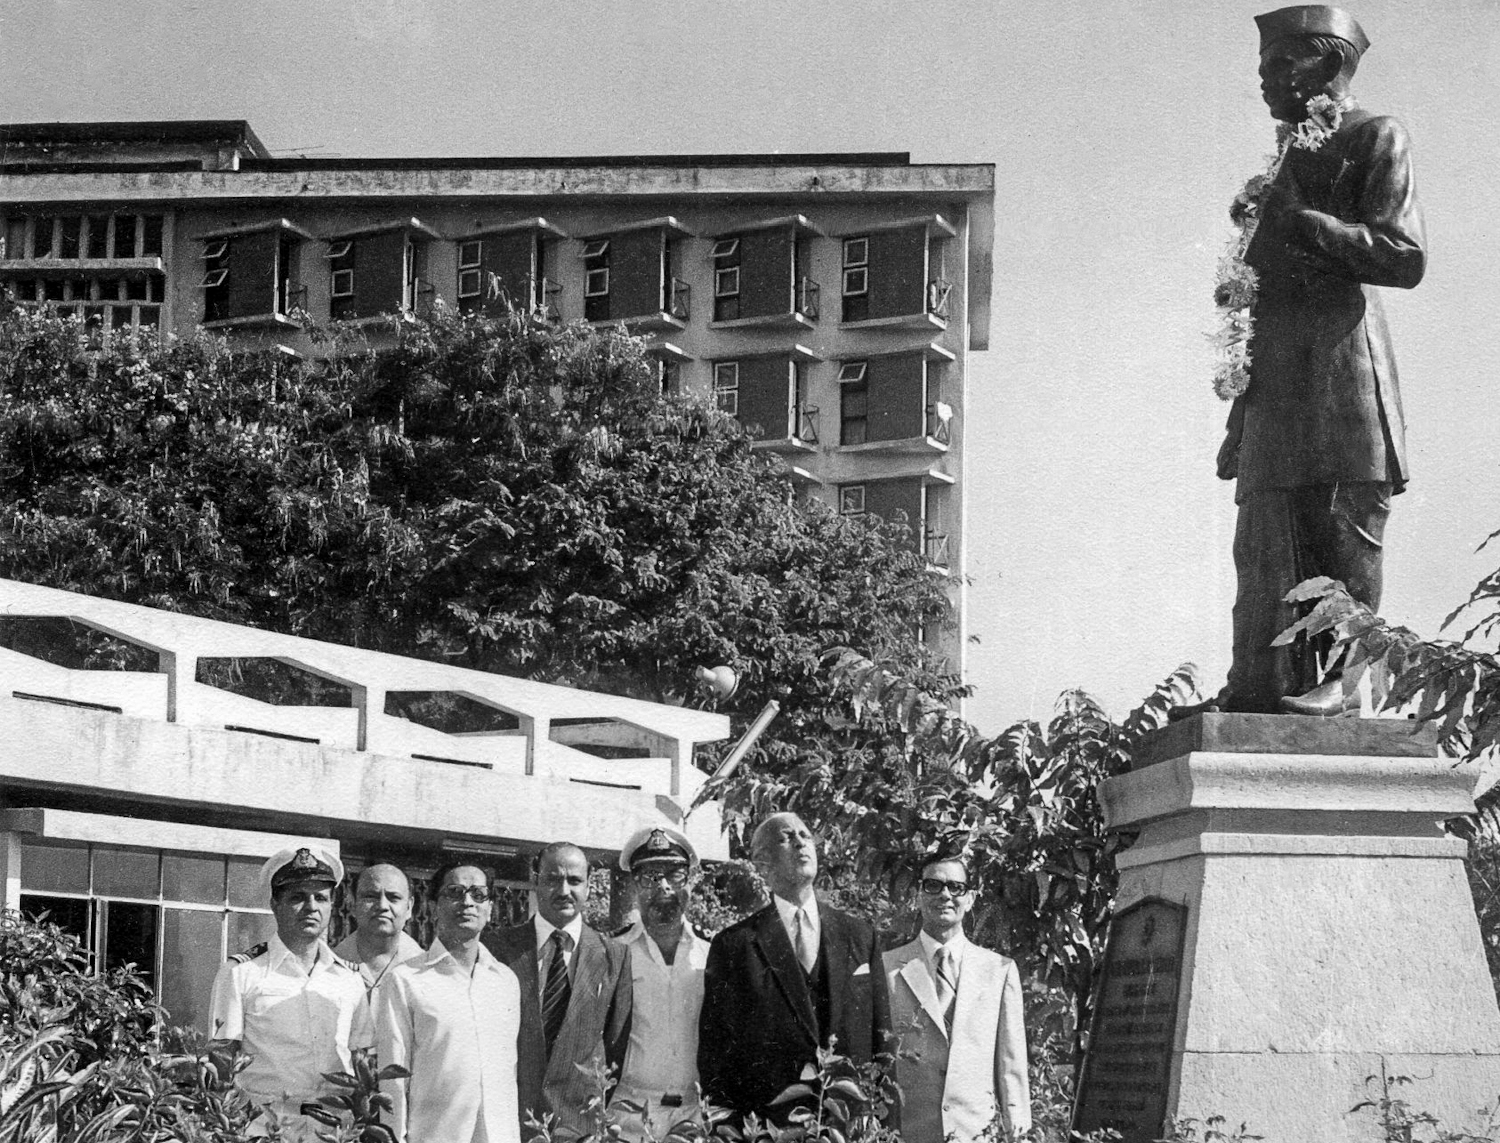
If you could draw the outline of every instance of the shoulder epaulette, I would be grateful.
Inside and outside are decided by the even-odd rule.
[[[619,939],[628,933],[635,927],[634,922],[628,922],[615,929],[602,934],[609,939]]]
[[[356,962],[347,959],[334,953],[334,958],[335,962],[352,971],[358,974],[361,972],[361,966]]]
[[[233,955],[228,959],[232,963],[246,963],[266,953],[269,947],[268,943],[263,942],[241,952]]]

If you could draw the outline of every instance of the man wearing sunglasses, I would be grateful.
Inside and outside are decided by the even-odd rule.
[[[1021,988],[1017,967],[1013,960],[971,943],[963,932],[963,920],[973,907],[976,887],[968,865],[959,851],[940,849],[925,859],[917,894],[922,929],[915,940],[884,954],[894,1030],[901,1041],[895,1070],[902,1093],[901,1131],[907,1143],[943,1143],[950,1135],[959,1143],[980,1139],[998,1113],[1015,1136],[1029,1130],[1031,1119]]]
[[[690,894],[689,879],[699,860],[686,836],[668,827],[647,827],[633,834],[622,849],[619,864],[632,883],[640,918],[616,937],[629,951],[632,998],[632,1018],[624,1065],[610,1104],[627,1142],[641,1143],[648,1125],[651,1136],[661,1140],[677,1122],[694,1117],[698,1111],[696,1053],[708,941],[686,922]]]
[[[517,1072],[521,993],[518,977],[481,944],[480,935],[491,914],[491,891],[487,873],[467,863],[450,863],[438,869],[430,882],[436,937],[424,956],[392,967],[374,994],[379,1063],[400,1065],[410,1071],[410,1078],[389,1080],[381,1085],[395,1103],[387,1122],[402,1143],[520,1143]]]

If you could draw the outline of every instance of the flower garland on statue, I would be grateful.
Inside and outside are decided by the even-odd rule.
[[[1256,299],[1258,281],[1256,273],[1243,259],[1260,221],[1263,204],[1292,147],[1315,151],[1339,129],[1346,105],[1320,93],[1306,103],[1307,118],[1294,126],[1281,122],[1277,128],[1277,153],[1270,158],[1267,170],[1250,178],[1232,202],[1230,214],[1236,230],[1219,262],[1214,298],[1221,315],[1221,329],[1209,337],[1217,352],[1212,387],[1222,400],[1232,400],[1247,391],[1250,378],[1251,311]]]

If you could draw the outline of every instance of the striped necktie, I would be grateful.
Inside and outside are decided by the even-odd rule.
[[[543,1027],[546,1051],[549,1059],[566,1014],[571,993],[571,985],[567,969],[566,957],[572,943],[570,935],[561,930],[554,930],[549,939],[548,964],[542,996]]]
[[[954,977],[953,953],[948,947],[944,946],[937,950],[935,958],[939,1007],[943,1013],[947,1030],[951,1033],[953,1024],[956,994],[956,989]]]

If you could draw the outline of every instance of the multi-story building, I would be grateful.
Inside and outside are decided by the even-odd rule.
[[[300,318],[369,321],[439,302],[467,310],[515,304],[544,307],[558,319],[618,324],[646,338],[668,387],[709,392],[757,436],[757,447],[779,454],[805,491],[851,514],[902,515],[935,573],[949,573],[960,622],[941,638],[952,668],[961,672],[966,641],[964,425],[967,355],[988,345],[994,183],[992,165],[912,164],[904,153],[526,159],[321,159],[272,157],[244,121],[186,122],[35,124],[0,127],[1,281],[21,300],[72,311],[112,329],[144,325],[184,333],[200,325],[248,342],[313,353]]]

